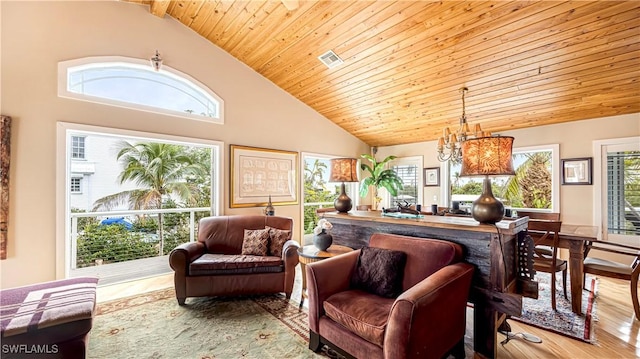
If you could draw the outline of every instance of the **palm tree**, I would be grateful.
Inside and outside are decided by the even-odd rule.
[[[124,191],[106,196],[95,201],[93,210],[97,211],[101,209],[108,210],[122,203],[127,203],[130,209],[162,209],[163,200],[168,200],[167,196],[172,195],[176,196],[189,205],[195,204],[198,198],[198,186],[187,178],[191,176],[203,176],[207,173],[204,164],[196,162],[188,154],[184,146],[162,143],[142,143],[132,144],[123,140],[118,146],[119,150],[116,158],[124,168],[118,177],[120,184],[131,181],[137,184],[140,188]],[[159,254],[163,255],[164,246],[162,212],[158,216],[159,236]]]
[[[525,154],[527,160],[515,170],[515,175],[509,179],[505,187],[504,198],[509,201],[513,205],[520,205],[526,208],[547,208],[551,205],[552,177],[549,169],[551,161],[551,152],[533,152],[535,153]]]

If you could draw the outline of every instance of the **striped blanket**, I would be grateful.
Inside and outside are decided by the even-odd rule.
[[[68,323],[93,317],[96,299],[97,278],[83,277],[48,282],[32,285],[8,289],[0,291],[0,313],[2,338],[17,335],[36,330]]]

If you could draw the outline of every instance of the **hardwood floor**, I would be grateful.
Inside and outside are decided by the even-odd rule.
[[[514,339],[499,347],[498,358],[599,358],[640,358],[640,321],[635,318],[631,302],[628,282],[607,278],[600,278],[598,291],[596,316],[598,320],[595,324],[596,344],[585,343],[514,321],[509,321],[513,332],[521,332],[533,334],[541,338],[544,342],[540,344],[531,343],[520,339]],[[98,287],[97,297],[98,303],[155,290],[173,287],[173,275],[169,274],[137,281]],[[471,331],[473,314],[468,312],[468,332],[466,340],[467,348],[467,358],[473,358]],[[292,297],[292,302],[299,302],[301,287],[297,280]],[[506,338],[499,333],[497,340],[501,341]],[[297,278],[300,278],[299,265]]]

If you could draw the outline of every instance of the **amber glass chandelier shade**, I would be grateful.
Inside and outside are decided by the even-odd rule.
[[[462,166],[460,176],[485,176],[508,175],[514,175],[513,162],[512,155],[513,137],[498,136],[492,137],[483,137],[467,140],[462,143]]]
[[[334,206],[339,213],[346,213],[353,208],[353,202],[346,194],[344,182],[358,182],[358,163],[357,159],[349,158],[337,158],[335,159],[331,159],[330,164],[330,173],[329,182],[342,182],[341,187],[341,193],[334,202]]]

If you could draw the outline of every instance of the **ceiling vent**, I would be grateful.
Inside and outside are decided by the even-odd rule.
[[[343,63],[343,60],[336,54],[331,50],[329,50],[317,58],[330,69],[340,65]]]

